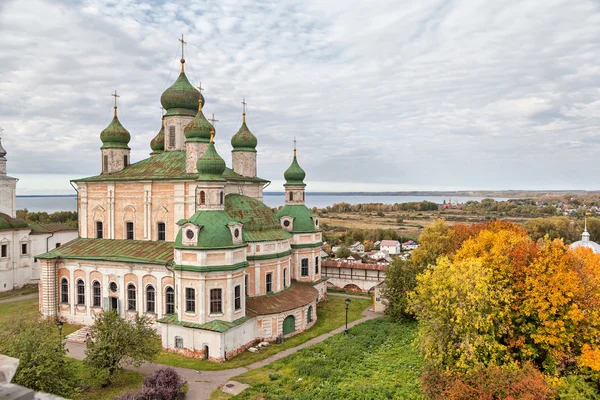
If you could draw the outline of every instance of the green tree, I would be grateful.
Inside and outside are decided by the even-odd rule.
[[[349,257],[352,253],[351,252],[347,247],[342,246],[337,250],[336,255],[336,257],[339,258],[345,258]]]
[[[415,287],[417,282],[417,274],[423,272],[424,268],[409,261],[404,261],[397,258],[387,271],[385,281],[386,288],[382,291],[386,308],[385,313],[395,320],[400,321],[414,318],[413,314],[408,307],[408,293],[412,291]]]
[[[16,318],[4,323],[0,328],[0,352],[20,360],[19,366],[13,379],[13,383],[35,390],[70,398],[78,393],[77,388],[78,382],[70,364],[66,362],[65,357],[66,352],[54,321],[37,319]]]
[[[116,371],[120,368],[121,362],[126,362],[137,367],[146,361],[152,361],[160,351],[160,338],[156,331],[152,328],[150,319],[144,316],[137,315],[134,321],[129,322],[121,318],[116,310],[111,310],[98,315],[91,329],[91,339],[87,342],[86,357],[85,361],[98,375],[109,382]]]

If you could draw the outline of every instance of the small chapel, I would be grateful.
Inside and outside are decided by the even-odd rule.
[[[165,111],[157,134],[150,142],[151,153],[148,158],[135,162],[130,157],[130,133],[119,120],[115,93],[114,118],[100,134],[101,171],[98,175],[73,181],[78,195],[79,238],[37,257],[41,263],[40,310],[44,316],[74,323],[92,325],[95,315],[106,310],[117,310],[123,318],[130,319],[141,313],[151,318],[162,337],[164,349],[219,362],[233,357],[259,341],[271,341],[309,329],[317,320],[316,303],[326,296],[326,279],[321,278],[320,253],[322,238],[318,216],[305,206],[305,173],[298,163],[295,145],[290,167],[285,172],[285,206],[277,213],[263,203],[263,188],[271,182],[257,176],[257,139],[247,125],[244,101],[241,127],[232,137],[231,169],[216,150],[214,121],[205,117],[205,97],[187,79],[182,51],[180,75],[159,99]]]

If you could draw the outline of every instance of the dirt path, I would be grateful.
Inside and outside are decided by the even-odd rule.
[[[344,331],[345,325],[329,332],[314,338],[298,346],[282,351],[267,358],[244,367],[237,368],[219,371],[199,371],[191,369],[182,368],[153,363],[146,363],[138,368],[125,368],[146,375],[158,369],[166,367],[175,369],[188,383],[189,389],[187,395],[189,399],[205,400],[209,399],[211,393],[223,385],[236,376],[255,369],[262,367],[296,352],[300,350],[321,342],[334,335]],[[69,357],[81,360],[85,357],[85,345],[77,343],[67,342],[66,347]],[[348,328],[352,327],[368,320],[381,317],[382,315],[371,311],[367,309],[362,313],[363,318],[352,322],[348,324]]]
[[[40,297],[38,293],[32,293],[34,294],[22,295],[18,296],[9,298],[7,299],[0,300],[0,304],[2,303],[6,303],[24,300],[36,298]]]

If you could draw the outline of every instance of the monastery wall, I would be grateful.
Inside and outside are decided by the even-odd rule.
[[[2,253],[0,253],[0,292],[12,290],[25,284],[32,282],[31,267],[33,260],[31,242],[29,237],[30,229],[26,229],[6,230],[0,231],[0,249],[5,246],[6,252],[6,256],[2,258]],[[22,244],[27,244],[27,253],[22,254]]]
[[[270,341],[274,341],[283,331],[284,320],[291,315],[294,319],[294,331],[285,335],[285,337],[291,337],[311,327],[317,321],[316,306],[316,302],[313,301],[305,306],[284,312],[270,315],[263,315],[256,317],[256,337],[261,340]],[[308,321],[308,316],[309,310],[311,315],[311,322]]]

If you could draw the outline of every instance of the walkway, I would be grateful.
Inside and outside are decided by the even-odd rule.
[[[344,293],[327,292],[327,296],[334,296],[350,298],[365,299],[367,299],[368,300],[373,298],[370,296],[353,295]]]
[[[334,335],[344,331],[344,326],[314,338],[298,346],[282,351],[267,358],[244,367],[219,371],[201,371],[152,363],[144,363],[140,368],[128,367],[125,368],[145,375],[149,374],[158,369],[167,367],[175,369],[187,382],[189,389],[187,393],[187,398],[202,400],[208,400],[211,393],[229,381],[236,376],[252,370],[260,368],[271,363],[312,345],[321,342]],[[65,346],[68,352],[69,357],[81,360],[85,358],[85,345],[77,343],[67,342]],[[381,314],[372,312],[368,309],[361,313],[364,317],[348,324],[348,328],[352,327],[368,320],[381,317]]]
[[[3,303],[13,302],[18,301],[36,298],[39,298],[39,294],[37,293],[32,293],[34,294],[22,295],[18,296],[9,298],[7,299],[0,300],[0,304]]]

